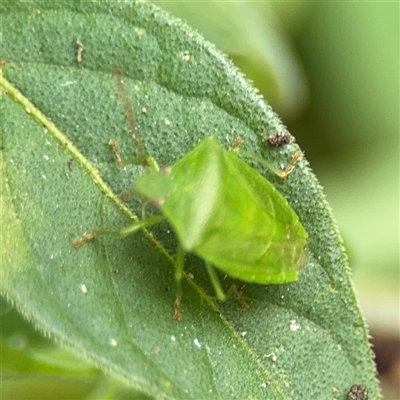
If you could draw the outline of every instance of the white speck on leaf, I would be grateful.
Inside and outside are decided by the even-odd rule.
[[[117,345],[117,341],[116,340],[112,338],[110,341],[110,343],[112,347],[116,347]]]
[[[184,51],[182,57],[184,61],[190,61],[191,59],[191,55],[189,51]]]
[[[141,36],[142,35],[146,33],[146,30],[143,28],[136,27],[134,28],[135,32],[136,33]]]
[[[274,353],[269,354],[264,356],[266,358],[272,358],[270,359],[274,362],[276,362],[277,358],[276,354]]]
[[[87,292],[87,288],[85,284],[82,284],[80,287],[80,288],[82,292],[82,293],[86,294]]]
[[[297,321],[293,319],[294,320],[290,320],[290,330],[294,332],[295,331],[299,330],[300,329],[300,325]]]
[[[64,87],[72,85],[76,83],[76,81],[67,81],[59,86]]]
[[[198,339],[196,338],[195,337],[193,344],[194,342],[194,344],[199,350],[202,346]]]

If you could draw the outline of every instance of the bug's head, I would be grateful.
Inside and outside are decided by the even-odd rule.
[[[159,170],[153,170],[149,173],[141,176],[136,180],[135,185],[135,190],[143,196],[152,202],[156,207],[161,208],[164,203],[166,199],[172,192],[174,188],[174,184],[170,176],[170,167]]]

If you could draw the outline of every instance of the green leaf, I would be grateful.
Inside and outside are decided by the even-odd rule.
[[[229,7],[225,1],[211,0],[204,2],[179,0],[175,1],[156,0],[156,4],[180,17],[203,34],[206,39],[212,42],[229,56],[234,62],[254,83],[259,90],[278,111],[291,118],[307,106],[308,94],[307,82],[300,61],[294,51],[283,26],[275,12],[275,8],[280,6],[275,2],[229,2]],[[284,6],[286,13],[289,7],[295,9],[294,13],[298,19],[301,15],[306,3],[290,3],[284,2]],[[296,20],[290,20],[291,26],[296,24]]]
[[[141,202],[134,198],[125,204],[119,198],[133,187],[133,179],[144,172],[139,165],[119,170],[108,142],[115,138],[125,159],[137,156],[112,71],[115,65],[122,73],[145,149],[162,165],[172,165],[205,137],[213,134],[226,149],[239,134],[250,151],[276,165],[287,164],[297,147],[294,143],[279,149],[265,145],[265,137],[284,130],[283,124],[227,59],[189,28],[157,8],[146,3],[73,1],[68,2],[1,2],[0,9],[2,17],[0,56],[2,61],[1,126],[1,291],[42,332],[136,390],[156,399],[266,399],[343,398],[354,383],[368,386],[371,400],[379,398],[365,324],[354,296],[342,242],[320,187],[304,160],[284,182],[262,170],[296,210],[310,237],[309,242],[310,260],[297,283],[281,285],[245,285],[242,295],[251,308],[242,313],[237,302],[216,303],[202,260],[188,255],[185,265],[188,273],[183,285],[182,322],[172,321],[175,292],[173,260],[177,243],[167,224],[126,238],[102,237],[76,250],[71,242],[96,228],[115,230],[130,225],[141,213]],[[77,40],[83,44],[82,62],[77,61]],[[233,281],[226,279],[223,286],[228,289]]]
[[[138,393],[123,387],[113,377],[106,377],[97,369],[73,355],[69,350],[61,348],[41,337],[37,332],[33,331],[32,326],[20,317],[18,312],[0,298],[1,326],[1,342],[0,346],[1,356],[1,369],[2,383],[1,390],[2,398],[15,400],[40,399],[64,399],[68,400],[81,398],[97,400],[118,398],[119,399],[141,400],[145,398]]]

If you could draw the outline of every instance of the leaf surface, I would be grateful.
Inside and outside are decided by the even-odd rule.
[[[182,322],[172,321],[175,292],[173,261],[177,241],[167,224],[126,238],[102,237],[76,251],[71,242],[96,228],[115,230],[129,225],[140,216],[141,204],[137,198],[121,201],[143,170],[138,165],[119,170],[108,142],[116,138],[124,159],[137,156],[113,74],[114,66],[121,70],[145,150],[162,165],[172,165],[205,137],[213,134],[227,149],[239,134],[244,140],[246,148],[276,165],[287,164],[298,146],[292,144],[278,149],[265,145],[265,138],[285,129],[276,115],[227,59],[188,27],[152,5],[126,2],[1,2],[0,9],[3,19],[0,51],[2,63],[1,124],[1,291],[37,328],[133,388],[157,399],[320,399],[343,398],[354,383],[368,386],[371,400],[378,397],[367,333],[349,278],[344,248],[321,189],[304,160],[284,182],[261,169],[297,212],[308,233],[310,260],[297,283],[282,285],[245,285],[242,295],[251,308],[242,313],[237,302],[216,303],[202,261],[189,255],[186,259],[187,275],[183,287]],[[83,44],[82,62],[77,61],[77,40]],[[227,290],[233,282],[227,278],[223,284]]]

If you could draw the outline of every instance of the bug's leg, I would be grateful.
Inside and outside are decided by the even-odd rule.
[[[238,151],[240,147],[244,142],[244,140],[239,136],[237,136],[234,141],[230,149],[229,150],[234,152],[238,152]]]
[[[119,146],[117,140],[111,139],[108,144],[110,145],[114,153],[117,165],[121,168],[130,165],[141,165],[144,167],[148,168],[152,171],[159,171],[160,169],[157,163],[154,158],[148,155],[142,155],[138,157],[122,160],[119,150]]]
[[[236,148],[232,150],[236,152],[236,153],[241,154],[259,163],[281,178],[284,179],[293,171],[297,162],[301,160],[303,156],[301,152],[296,152],[293,156],[290,162],[287,167],[283,170],[278,169],[267,161],[244,149]]]
[[[160,222],[166,218],[163,216],[154,216],[141,220],[127,227],[117,231],[103,230],[96,230],[90,233],[86,233],[79,238],[73,241],[73,245],[77,248],[94,239],[101,235],[108,235],[121,237],[125,237],[131,234],[135,233],[140,230],[148,228]]]
[[[287,167],[283,170],[281,170],[277,168],[265,160],[257,157],[254,159],[258,162],[259,162],[266,167],[272,172],[282,179],[284,179],[294,170],[296,163],[302,159],[303,157],[302,153],[298,152],[296,152],[293,156],[290,162]]]
[[[119,146],[117,141],[113,139],[111,139],[108,144],[110,145],[114,153],[116,160],[117,165],[122,168],[124,165],[124,163],[122,161],[119,150]]]
[[[228,296],[233,295],[235,299],[239,302],[241,309],[241,311],[245,311],[250,308],[249,307],[248,303],[244,300],[243,295],[242,297],[244,287],[238,289],[237,286],[234,284],[233,283],[228,292]]]
[[[145,220],[146,218],[145,213],[146,215],[146,210],[145,210],[147,206],[149,203],[149,201],[145,201],[142,203],[141,212],[141,216],[142,220]]]
[[[293,156],[290,162],[286,168],[284,169],[286,170],[280,170],[274,169],[273,172],[275,172],[280,178],[285,179],[293,170],[295,168],[295,164],[302,159],[303,156],[302,155],[300,152],[296,152]]]
[[[215,271],[213,267],[207,261],[206,263],[206,268],[209,276],[214,288],[217,297],[219,301],[224,301],[226,300],[226,296],[220,284],[219,280]]]
[[[260,158],[253,154],[245,150],[240,148],[240,147],[244,142],[242,138],[238,136],[235,140],[230,150],[236,153],[240,153],[244,154],[262,164],[278,176],[284,180],[294,169],[297,162],[301,160],[303,156],[302,153],[298,152],[295,153],[287,167],[283,171],[276,168],[271,164],[265,160]],[[293,137],[288,133],[289,137],[287,140],[292,141]]]
[[[174,305],[175,309],[173,319],[179,321],[181,318],[181,310],[180,305],[182,296],[182,292],[181,281],[183,276],[184,266],[184,251],[183,247],[179,244],[176,257],[176,263],[175,267],[176,267],[175,273],[176,287],[176,297]]]

